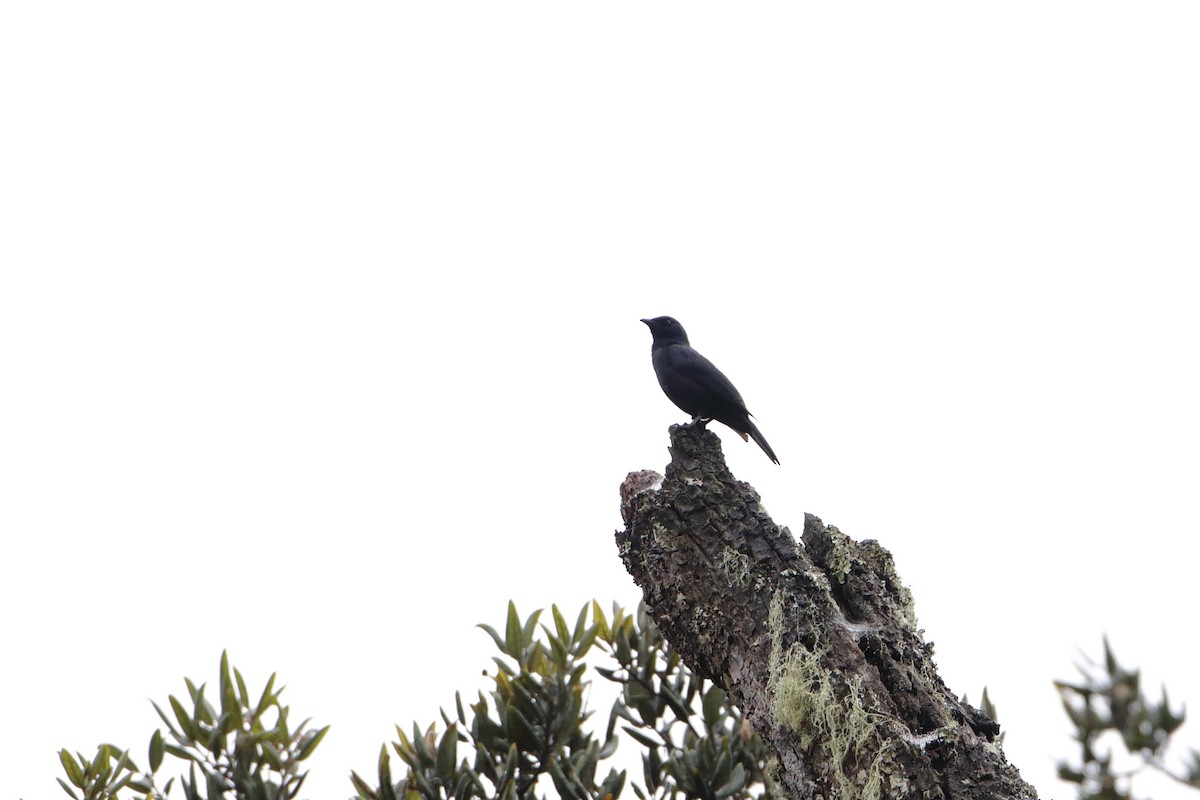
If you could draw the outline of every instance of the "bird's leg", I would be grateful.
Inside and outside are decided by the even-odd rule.
[[[701,430],[706,430],[706,426],[709,421],[711,421],[711,418],[707,418],[697,414],[698,415],[694,415],[690,423],[686,423],[688,428],[695,428],[697,427]]]

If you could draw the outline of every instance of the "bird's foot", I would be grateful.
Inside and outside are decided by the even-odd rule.
[[[690,429],[706,430],[706,426],[709,421],[711,421],[711,418],[698,417],[694,417],[690,423],[686,423],[684,426]]]

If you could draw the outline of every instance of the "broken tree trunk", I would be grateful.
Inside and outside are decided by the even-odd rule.
[[[858,542],[807,514],[801,544],[766,514],[754,489],[728,472],[717,435],[701,428],[679,425],[670,428],[672,460],[659,488],[657,472],[631,473],[622,486],[623,531],[616,533],[620,553],[665,637],[689,667],[725,688],[778,760],[770,767],[776,785],[796,800],[821,798],[982,800],[1036,798],[1036,793],[1006,760],[995,739],[1000,727],[982,712],[956,699],[937,674],[932,651],[918,630],[911,595],[898,579],[890,553],[874,541]]]

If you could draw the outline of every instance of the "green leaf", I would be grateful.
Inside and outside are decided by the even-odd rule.
[[[413,752],[413,747],[412,742],[399,725],[395,725],[395,730],[400,741],[394,745],[398,753],[403,752]],[[414,736],[419,736],[419,731],[414,723]]]
[[[80,800],[79,796],[75,792],[73,788],[60,778],[55,778],[64,791],[74,799],[72,800]]]
[[[594,600],[592,602],[592,613],[593,623],[598,626],[598,636],[606,642],[611,643],[611,632],[603,610],[598,602]]]
[[[288,800],[294,799],[300,791],[307,777],[308,773],[306,772],[299,776],[298,780],[291,784],[287,792],[287,796]]]
[[[225,705],[227,692],[232,696],[233,688],[233,684],[228,657],[227,650],[223,650],[220,660],[219,669],[219,683],[218,687],[221,698],[222,706],[222,712],[227,712],[229,708]]]
[[[614,638],[618,663],[625,667],[629,667],[632,662],[632,654],[628,634],[624,626],[614,629]]]
[[[560,666],[564,666],[568,663],[570,654],[567,643],[566,644],[556,636],[550,636],[549,641],[554,657],[554,663]]]
[[[244,679],[239,670],[234,667],[233,674],[237,687],[239,703],[243,707],[248,709],[250,706],[250,699]]]
[[[207,725],[212,725],[218,716],[215,709],[207,700],[203,695],[207,687],[206,684],[201,686],[193,693],[194,709],[193,718],[199,728],[200,724]]]
[[[196,730],[192,719],[178,699],[173,695],[169,697],[169,701],[180,729],[185,739],[192,743],[197,742]]]
[[[587,616],[591,605],[590,603],[585,603],[578,614],[572,633],[571,638],[571,642],[577,642],[586,627]]]
[[[618,748],[619,742],[619,738],[611,736],[611,730],[609,735],[606,739],[598,754],[599,759],[604,760],[614,755]]]
[[[435,798],[440,796],[440,794],[428,778],[426,771],[421,770],[409,773],[409,778],[417,784],[417,786],[423,797]]]
[[[556,630],[556,634],[560,641],[565,645],[569,645],[572,640],[571,632],[567,625],[565,619],[556,605],[551,606],[552,615]]]
[[[225,748],[226,739],[225,732],[226,728],[230,725],[230,719],[228,714],[222,714],[215,722],[209,734],[206,746],[209,751],[215,755],[222,753]]]
[[[525,751],[539,752],[544,744],[524,715],[515,707],[509,707],[505,722],[505,732],[509,739],[517,744]]]
[[[729,780],[731,774],[730,769],[732,762],[732,755],[728,738],[724,738],[722,741],[721,753],[712,769],[712,780],[725,782]]]
[[[715,796],[716,800],[720,800],[742,791],[746,787],[747,777],[746,770],[742,764],[738,763],[733,769],[730,777],[728,781],[716,790]]]
[[[89,766],[85,763],[85,774],[92,773],[98,777],[102,776],[106,777],[110,770],[110,762],[111,754],[110,750],[107,746],[102,744],[98,749],[95,757]]]
[[[318,730],[306,733],[303,741],[299,748],[294,760],[298,762],[307,759],[321,742],[327,733],[330,726],[326,725]]]
[[[226,733],[243,728],[243,708],[238,696],[237,688],[229,673],[227,660],[223,657],[221,680],[219,682],[221,717],[221,729]]]
[[[352,771],[350,779],[359,797],[363,800],[379,800],[379,795],[371,788],[369,784],[356,773]]]
[[[624,609],[617,606],[614,601],[613,618],[610,626],[614,636],[618,629],[626,628],[627,632],[633,629],[633,621]]]
[[[113,770],[113,775],[119,775],[124,771],[131,768],[132,764],[127,749],[121,751],[116,764]],[[113,795],[118,787],[112,787]],[[121,785],[124,785],[124,781],[121,781]]]
[[[989,696],[986,685],[982,690],[980,710],[991,719],[994,721],[998,721],[997,711]]]
[[[269,678],[253,714],[255,718],[262,716],[271,706],[277,704],[277,693],[273,692],[276,679],[276,674],[273,673]]]
[[[553,782],[561,798],[572,800],[588,800],[589,795],[587,788],[577,779],[565,771],[557,758],[553,758],[546,765]]]
[[[644,746],[651,748],[657,748],[662,746],[663,742],[640,732],[636,729],[630,726],[622,726],[623,730],[634,739]]]
[[[134,777],[134,773],[127,772],[117,780],[106,788],[106,792],[115,800],[119,791],[128,785]]]
[[[67,749],[62,749],[59,754],[60,760],[70,782],[76,787],[83,788],[84,784],[83,770],[80,765]]]
[[[600,632],[600,625],[592,625],[586,631],[580,639],[575,651],[575,658],[583,658],[593,645]]]
[[[164,740],[160,729],[156,729],[150,741],[148,757],[150,769],[152,774],[158,770],[162,763],[164,751]]]
[[[227,786],[224,781],[220,779],[217,775],[207,771],[205,771],[207,791],[208,796],[211,800],[214,798],[225,798]]]
[[[454,786],[446,790],[450,792],[450,797],[455,798],[460,798],[469,797],[468,786],[472,785],[472,777],[464,770],[459,776]]]
[[[453,784],[454,770],[457,759],[457,751],[458,735],[456,725],[451,725],[444,734],[437,748],[436,759],[436,772],[445,787],[449,787]]]
[[[262,759],[273,769],[278,770],[282,770],[283,766],[281,753],[277,747],[267,740],[260,743],[260,751]]]
[[[720,712],[725,702],[726,696],[725,692],[717,686],[712,686],[704,696],[702,704],[703,710],[703,719],[705,726],[711,730],[718,722],[720,718]]]
[[[566,746],[579,732],[582,719],[580,713],[581,700],[573,696],[569,702],[557,713],[551,727],[551,732],[554,744]]]
[[[497,783],[497,787],[507,796],[509,790],[513,788],[515,784],[515,772],[517,767],[519,756],[518,744],[514,743],[510,745],[508,754],[504,766],[504,770]]]
[[[176,745],[167,743],[164,747],[165,752],[183,760],[194,761],[196,760],[196,756],[189,751]]]
[[[413,735],[411,741],[413,750],[419,758],[417,766],[422,767],[434,764],[435,760],[429,749],[426,737],[420,730],[414,721],[413,730]]]
[[[626,779],[626,773],[623,769],[620,773],[610,768],[609,773],[596,795],[602,798],[615,798],[619,796],[624,786]]]
[[[663,782],[664,775],[661,757],[657,748],[650,748],[643,756],[643,778],[648,789],[652,792],[656,792],[658,788]]]
[[[503,652],[521,661],[522,645],[521,634],[522,628],[515,604],[509,600],[506,624],[506,631]]]
[[[502,652],[506,652],[506,644],[504,639],[492,626],[480,623],[475,626],[481,629],[488,633],[493,640],[499,650]]]
[[[381,800],[396,800],[394,789],[392,783],[390,769],[390,760],[387,751],[386,746],[381,746],[381,749],[378,766],[378,772],[380,783],[379,790]]]
[[[172,720],[162,709],[156,702],[150,701],[153,707],[163,721],[172,737],[178,742],[182,744],[186,744],[186,739],[181,732],[177,730]]]
[[[474,787],[474,793],[482,797],[488,797],[488,791],[479,774],[465,763],[462,768],[465,777],[469,779]],[[469,795],[465,792],[457,792],[456,797],[468,797]]]
[[[599,747],[593,740],[585,749],[577,751],[570,759],[574,772],[575,777],[582,786],[587,787],[595,785],[595,774],[599,758]]]
[[[465,724],[465,713],[460,692],[456,691],[455,695],[456,709],[458,722],[461,724]]]
[[[520,711],[529,719],[535,719],[542,716],[542,710],[539,706],[541,705],[525,685],[525,675],[511,682],[512,694],[510,707]]]
[[[531,613],[527,619],[521,633],[522,637],[522,649],[532,644],[537,622],[541,613],[541,608]]]

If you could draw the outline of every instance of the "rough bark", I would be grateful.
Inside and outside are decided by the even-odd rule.
[[[768,516],[753,488],[730,474],[714,432],[683,425],[671,427],[671,461],[659,487],[657,472],[631,473],[622,487],[622,512],[626,528],[616,534],[619,551],[665,636],[689,667],[725,688],[778,759],[771,767],[776,785],[794,799],[939,798],[958,799],[1036,798],[1036,793],[1007,761],[995,739],[1000,727],[980,711],[956,699],[937,674],[932,649],[917,629],[912,597],[896,575],[891,555],[876,541],[856,542],[811,514],[805,516],[802,545]]]

